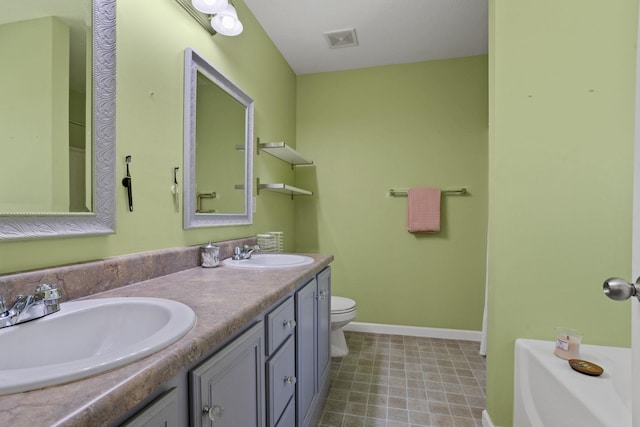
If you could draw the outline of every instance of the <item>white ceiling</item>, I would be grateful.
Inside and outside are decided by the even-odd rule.
[[[303,74],[351,69],[393,64],[407,63],[487,54],[488,47],[488,0],[246,0],[244,1],[297,75]],[[359,45],[354,47],[330,48],[323,33],[343,30],[355,28]]]

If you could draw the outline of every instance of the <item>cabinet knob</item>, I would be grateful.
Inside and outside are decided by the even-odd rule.
[[[222,406],[218,405],[214,405],[210,407],[208,405],[203,407],[203,414],[207,414],[208,418],[212,421],[214,421],[222,416],[224,412],[224,408]]]
[[[317,299],[322,300],[326,298],[328,293],[326,290],[320,290],[319,295],[318,294]]]
[[[284,378],[284,382],[287,384],[296,384],[297,380],[295,376],[287,376]]]
[[[295,328],[296,324],[296,321],[294,320],[286,320],[284,321],[283,322],[283,328],[287,328],[291,329]]]

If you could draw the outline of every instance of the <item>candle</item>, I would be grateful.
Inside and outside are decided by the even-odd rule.
[[[556,337],[556,344],[554,354],[559,357],[565,359],[574,359],[579,358],[579,349],[581,340],[581,336],[578,331],[570,331],[566,330],[559,330]]]

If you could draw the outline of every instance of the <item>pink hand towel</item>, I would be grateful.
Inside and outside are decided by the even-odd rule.
[[[408,220],[407,224],[409,232],[414,233],[418,232],[427,233],[438,232],[440,229],[440,211],[441,193],[439,189],[433,188],[412,188],[408,190]]]

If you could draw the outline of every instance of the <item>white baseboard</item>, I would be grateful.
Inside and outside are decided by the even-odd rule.
[[[475,341],[480,342],[481,338],[481,331],[460,330],[410,326],[381,324],[357,322],[351,322],[344,327],[344,331],[351,331],[384,334],[400,335],[422,337],[450,339],[468,341]]]
[[[493,423],[486,409],[482,411],[482,427],[496,427]]]

